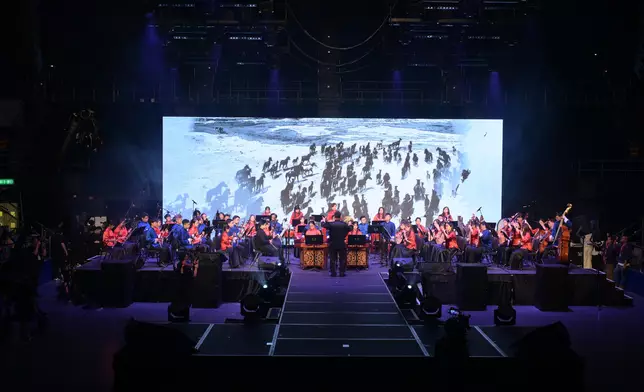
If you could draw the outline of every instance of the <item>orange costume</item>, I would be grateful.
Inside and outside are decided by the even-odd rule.
[[[455,231],[452,230],[451,232],[447,233],[446,239],[445,240],[445,244],[446,248],[451,249],[458,249],[458,245],[457,238]]]
[[[473,227],[470,232],[470,245],[474,247],[478,247],[479,245],[480,239],[479,234],[479,229],[475,227]]]
[[[526,251],[531,252],[533,247],[532,246],[532,237],[530,233],[531,232],[526,231],[526,233],[521,236],[521,249],[528,250]]]
[[[229,249],[233,247],[232,239],[233,237],[229,235],[228,230],[224,230],[221,236],[221,249],[222,251],[226,251]]]

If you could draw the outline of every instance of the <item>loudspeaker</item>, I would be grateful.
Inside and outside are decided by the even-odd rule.
[[[550,265],[546,264],[536,264],[536,284],[534,302],[535,307],[542,311],[568,311],[568,266],[554,264]]]
[[[409,272],[413,271],[414,267],[414,263],[412,258],[393,258],[392,261],[392,267],[398,265],[402,267],[404,272]]]
[[[457,263],[456,286],[456,305],[461,310],[485,310],[487,303],[487,288],[488,284],[487,267],[482,264],[469,264]]]
[[[134,260],[117,260],[112,259],[108,260],[104,260],[101,265],[102,284],[101,305],[104,307],[120,308],[130,306],[133,302],[134,291],[136,276],[136,272]]]
[[[277,268],[277,264],[280,263],[279,257],[267,256],[259,256],[257,264],[259,269],[262,270],[273,270]]]
[[[218,308],[222,300],[222,262],[220,253],[203,253],[198,255],[199,261],[199,265],[196,277],[194,278],[191,298],[193,308]]]

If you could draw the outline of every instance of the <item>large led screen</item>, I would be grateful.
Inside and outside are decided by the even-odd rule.
[[[344,216],[359,217],[363,215],[372,218],[382,205],[395,219],[422,217],[424,221],[430,221],[447,205],[454,216],[463,216],[466,220],[480,208],[487,221],[496,222],[501,216],[502,182],[502,120],[370,119],[326,118],[303,118],[297,119],[164,117],[163,122],[163,208],[190,217],[194,207],[213,216],[217,210],[244,218],[251,214],[259,214],[267,205],[282,219],[290,215],[297,204],[307,216],[326,212],[330,203],[337,203]]]

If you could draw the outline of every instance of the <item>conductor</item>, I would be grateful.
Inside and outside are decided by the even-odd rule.
[[[339,261],[339,273],[341,277],[345,276],[347,256],[347,251],[345,242],[345,238],[351,230],[350,226],[342,221],[341,220],[341,211],[335,211],[330,222],[326,222],[322,225],[329,233],[329,242],[330,274],[332,277],[336,277],[336,265]]]

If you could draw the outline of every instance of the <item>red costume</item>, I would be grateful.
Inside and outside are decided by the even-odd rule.
[[[407,241],[404,244],[407,249],[412,250],[417,250],[416,237],[411,229],[410,231],[409,231],[405,233]]]
[[[291,223],[294,221],[299,222],[299,220],[305,215],[300,211],[298,212],[294,211],[291,216],[290,224]]]

